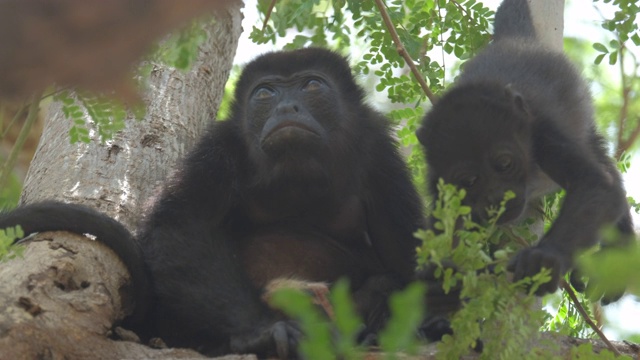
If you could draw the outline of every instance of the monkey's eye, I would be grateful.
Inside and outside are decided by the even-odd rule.
[[[318,79],[312,79],[308,81],[307,81],[303,87],[302,90],[305,91],[313,91],[318,90],[324,85],[322,81]]]
[[[268,99],[274,96],[275,96],[276,93],[272,88],[264,86],[262,86],[253,91],[253,98],[258,99]]]
[[[469,175],[462,177],[459,181],[459,185],[463,187],[464,188],[470,188],[474,186],[478,179],[478,175]]]
[[[511,156],[506,154],[504,154],[497,157],[494,164],[495,169],[500,172],[504,172],[512,168],[513,164],[513,160]]]

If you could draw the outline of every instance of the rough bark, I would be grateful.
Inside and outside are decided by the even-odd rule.
[[[199,57],[190,71],[180,71],[155,63],[148,84],[149,88],[144,97],[148,107],[146,117],[140,121],[128,118],[125,130],[104,145],[97,140],[87,144],[70,144],[68,133],[70,122],[62,113],[59,104],[52,104],[39,146],[27,176],[21,202],[28,203],[44,199],[54,199],[88,205],[118,219],[132,230],[139,219],[142,209],[152,196],[156,185],[167,176],[176,160],[183,155],[209,121],[213,121],[221,100],[241,30],[240,6],[234,6],[220,13],[215,24],[207,25],[208,39],[201,47]],[[101,244],[85,237],[67,233],[45,233],[30,241],[23,256],[0,265],[0,359],[22,359],[45,358],[58,359],[169,358],[202,357],[193,350],[155,349],[128,341],[117,341],[108,339],[112,325],[131,312],[129,275],[116,255]],[[230,357],[248,359],[253,357]]]
[[[131,306],[128,271],[116,256],[102,244],[79,235],[62,232],[41,233],[29,240],[23,256],[0,266],[0,359],[64,359],[167,358],[195,358],[201,356],[194,351],[178,349],[156,350],[133,342],[109,340],[111,325],[125,317],[125,308]]]
[[[542,43],[558,51],[563,51],[564,14],[564,0],[547,0],[543,1],[535,0],[528,0],[529,6],[531,10],[534,25],[537,35]]]
[[[96,134],[90,143],[70,144],[68,133],[71,124],[62,111],[59,103],[52,103],[39,145],[25,180],[21,203],[29,203],[45,199],[52,199],[89,205],[115,217],[131,228],[139,219],[143,205],[152,197],[157,186],[164,180],[176,161],[181,157],[202,131],[209,121],[214,121],[233,60],[241,28],[241,15],[238,7],[232,7],[212,26],[208,26],[209,39],[201,45],[200,56],[190,70],[186,72],[155,63],[148,82],[149,90],[144,94],[148,112],[143,120],[137,122],[132,115],[126,122],[126,128],[105,144],[100,144]]]

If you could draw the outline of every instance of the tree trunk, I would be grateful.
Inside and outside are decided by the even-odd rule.
[[[149,91],[144,95],[148,113],[142,121],[136,121],[132,115],[126,121],[126,128],[104,144],[100,144],[94,131],[91,143],[70,144],[68,132],[71,125],[61,110],[61,104],[53,103],[37,150],[25,180],[21,203],[30,203],[45,199],[55,199],[67,202],[81,203],[98,209],[118,219],[131,229],[139,219],[143,206],[153,197],[155,187],[164,180],[177,160],[182,156],[210,121],[214,121],[231,67],[241,29],[241,16],[238,6],[227,10],[214,25],[208,26],[208,39],[201,47],[199,57],[188,72],[155,63],[148,82]]]
[[[104,144],[95,139],[90,144],[70,144],[68,130],[71,124],[62,112],[60,104],[52,104],[42,137],[26,179],[21,201],[25,204],[47,199],[86,204],[116,218],[132,230],[140,219],[143,209],[153,196],[155,187],[168,175],[174,164],[188,149],[209,121],[214,121],[231,67],[241,29],[240,5],[235,5],[220,13],[215,23],[206,26],[209,37],[200,47],[199,56],[190,71],[181,71],[154,63],[144,100],[148,106],[145,118],[141,122],[131,118],[126,121],[126,129]],[[111,327],[131,312],[131,292],[129,275],[117,256],[102,244],[82,236],[61,232],[40,234],[28,241],[24,255],[0,266],[0,359],[69,358],[194,358],[202,356],[191,350],[158,350],[128,341],[109,340]]]
[[[557,51],[563,51],[564,9],[564,0],[547,0],[543,1],[535,0],[528,0],[529,6],[531,12],[536,33],[540,42]]]
[[[0,319],[0,359],[67,359],[166,358],[194,358],[202,356],[193,351],[180,349],[157,350],[131,341],[114,341],[109,339],[112,324],[125,316],[126,311],[123,304],[132,304],[126,299],[129,280],[128,271],[111,250],[101,243],[87,240],[84,236],[63,232],[49,232],[36,235],[29,243],[22,257],[12,260],[0,267],[0,306],[3,310]]]

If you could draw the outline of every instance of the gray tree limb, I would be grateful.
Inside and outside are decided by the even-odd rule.
[[[26,179],[21,201],[27,203],[47,199],[86,204],[120,220],[130,229],[134,228],[146,203],[153,197],[155,187],[168,175],[177,159],[182,156],[209,121],[213,121],[222,97],[241,31],[240,5],[236,4],[221,13],[215,23],[207,25],[208,39],[201,46],[198,58],[190,71],[181,71],[154,63],[144,98],[148,106],[146,116],[141,122],[131,118],[126,121],[126,129],[104,145],[95,140],[88,144],[70,144],[68,132],[71,123],[63,115],[59,104],[52,104],[42,137]],[[26,246],[25,256],[0,264],[0,359],[62,358],[75,359],[197,358],[202,356],[191,350],[155,349],[129,341],[117,341],[109,339],[111,327],[132,311],[129,274],[115,254],[100,243],[76,234],[58,232],[40,234]]]

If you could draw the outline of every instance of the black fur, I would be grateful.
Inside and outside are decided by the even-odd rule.
[[[170,179],[141,228],[137,243],[122,225],[100,213],[82,206],[52,202],[28,205],[0,216],[0,228],[21,224],[27,233],[51,230],[62,230],[92,234],[115,250],[128,266],[139,294],[137,312],[149,315],[141,330],[144,336],[160,336],[169,346],[193,348],[207,354],[256,353],[260,356],[276,355],[282,358],[295,356],[300,330],[262,300],[263,290],[271,281],[283,278],[330,283],[340,277],[349,277],[359,310],[367,321],[368,331],[376,332],[387,318],[386,300],[390,292],[407,284],[414,276],[416,240],[412,233],[424,224],[420,199],[412,185],[408,171],[391,136],[387,119],[363,103],[363,90],[356,85],[346,59],[328,50],[310,48],[289,52],[275,52],[261,56],[246,66],[239,80],[230,118],[225,121],[213,122]],[[146,297],[149,278],[153,300]]]
[[[289,52],[275,52],[261,56],[246,66],[239,80],[230,119],[213,123],[180,165],[175,175],[167,184],[139,232],[137,243],[122,225],[100,213],[82,206],[52,202],[28,205],[0,216],[0,228],[21,224],[26,233],[60,230],[92,234],[120,254],[131,273],[138,293],[137,312],[149,315],[142,327],[143,336],[160,336],[169,346],[193,348],[207,354],[256,353],[260,356],[277,355],[283,359],[295,355],[300,332],[295,324],[273,310],[263,301],[262,292],[274,279],[289,278],[312,282],[332,282],[341,277],[349,277],[360,312],[367,321],[368,331],[376,332],[387,318],[386,299],[391,291],[402,287],[414,278],[416,240],[412,233],[424,224],[420,200],[412,184],[406,167],[391,136],[387,119],[364,104],[362,89],[356,85],[346,60],[331,51],[311,48]],[[153,300],[148,298],[149,278]]]
[[[288,52],[274,52],[259,57],[246,66],[238,82],[231,114],[228,120],[213,123],[183,162],[174,178],[169,182],[142,229],[140,239],[151,274],[157,302],[154,312],[158,334],[171,346],[193,347],[209,354],[233,352],[286,357],[293,353],[299,333],[294,324],[280,317],[261,301],[261,288],[273,278],[292,277],[312,281],[330,282],[347,275],[355,292],[372,277],[393,278],[401,287],[413,277],[416,241],[412,234],[423,222],[420,200],[411,183],[409,174],[392,138],[387,119],[364,104],[362,89],[356,85],[346,59],[328,50],[310,48]]]
[[[467,192],[466,204],[472,206],[476,220],[486,220],[486,207],[499,204],[507,190],[515,191],[516,198],[510,201],[500,223],[517,223],[532,214],[531,210],[539,204],[540,197],[561,187],[567,192],[564,203],[556,222],[535,246],[520,251],[510,265],[516,280],[535,275],[544,267],[552,269],[552,280],[538,289],[538,295],[555,291],[561,278],[573,265],[574,256],[580,251],[597,244],[599,231],[605,224],[617,224],[623,235],[619,243],[628,243],[633,231],[629,209],[618,171],[606,152],[602,137],[596,132],[591,99],[587,85],[563,54],[546,48],[537,41],[526,0],[505,0],[496,12],[494,41],[465,65],[459,79],[426,116],[418,136],[426,151],[429,173],[429,190],[435,197],[438,178],[465,188]],[[620,294],[607,294],[612,298]]]

